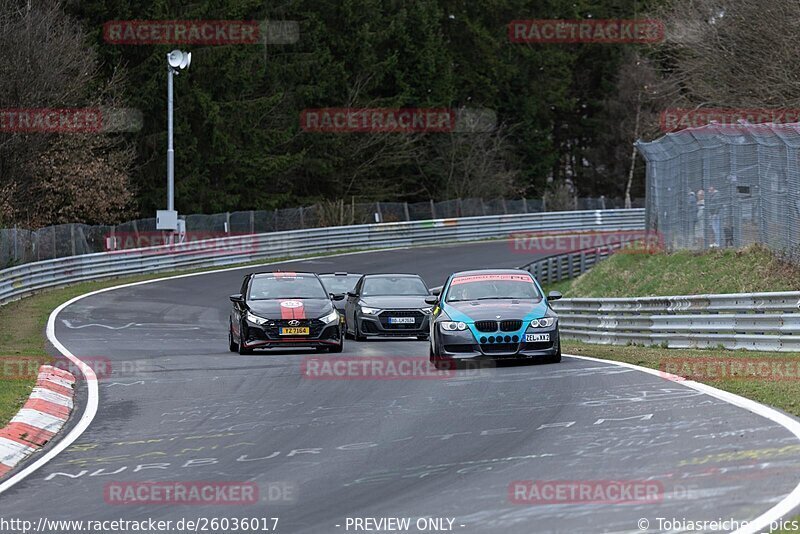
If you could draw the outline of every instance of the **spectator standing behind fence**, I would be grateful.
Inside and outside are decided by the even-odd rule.
[[[684,246],[691,247],[693,243],[696,223],[697,221],[697,211],[698,207],[695,192],[690,190],[688,193],[687,208],[684,218],[684,223],[683,234],[685,237]]]
[[[705,200],[704,198],[705,194],[703,189],[699,189],[696,194],[697,204],[697,211],[694,235],[695,237],[695,246],[699,248],[704,248],[705,230]]]
[[[720,195],[718,190],[712,185],[708,189],[708,195],[706,201],[706,208],[709,214],[711,223],[710,228],[712,235],[705,237],[711,237],[711,247],[718,247],[720,242]]]

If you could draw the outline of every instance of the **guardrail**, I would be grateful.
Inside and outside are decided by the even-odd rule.
[[[58,287],[84,281],[138,274],[161,272],[192,268],[212,267],[291,256],[300,256],[341,250],[378,249],[507,237],[516,232],[565,231],[569,230],[586,231],[632,230],[644,228],[644,209],[599,210],[502,215],[319,228],[230,237],[163,246],[75,256],[21,265],[0,271],[0,305],[48,288]]]
[[[753,293],[626,298],[567,298],[551,303],[559,315],[561,336],[590,343],[622,345],[630,344],[661,345],[671,348],[711,348],[721,346],[727,349],[791,352],[800,350],[800,292],[776,292],[772,293]],[[622,242],[607,247],[576,251],[543,258],[523,267],[533,274],[543,285],[578,276],[613,253],[609,248],[620,249]]]
[[[614,243],[605,246],[571,252],[558,255],[554,255],[543,258],[521,267],[531,273],[542,284],[549,284],[579,276],[623,246],[623,243]]]
[[[622,345],[626,344],[663,345],[669,348],[707,348],[721,346],[727,349],[740,349],[787,352],[800,350],[800,292],[777,292],[769,293],[703,295],[628,298],[581,298],[563,299],[553,303],[553,308],[558,312],[561,332],[564,337],[592,343]]]

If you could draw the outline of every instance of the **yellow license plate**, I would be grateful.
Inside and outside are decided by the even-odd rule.
[[[283,327],[279,330],[281,335],[309,335],[309,327]]]

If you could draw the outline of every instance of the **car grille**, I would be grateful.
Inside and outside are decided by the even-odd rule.
[[[496,343],[492,344],[486,344],[480,345],[484,353],[499,353],[516,352],[518,349],[518,343]]]
[[[475,324],[476,329],[481,332],[495,332],[497,329],[497,321],[492,321],[484,320],[482,321],[476,321]]]
[[[379,320],[383,328],[389,330],[415,330],[420,328],[424,319],[424,315],[422,312],[415,310],[387,310],[379,313]],[[389,317],[413,317],[415,322],[406,324],[389,324]]]
[[[362,321],[361,324],[361,329],[364,333],[368,333],[373,334],[378,333],[378,331],[375,325],[370,321]]]
[[[309,338],[318,338],[325,325],[320,320],[314,319],[299,319],[299,325],[290,325],[288,320],[279,320],[271,321],[263,326],[264,330],[270,339],[276,339],[296,337]],[[309,335],[293,336],[284,336],[280,335],[280,327],[290,327],[292,326],[303,327],[309,327]]]
[[[444,345],[445,351],[452,353],[468,353],[473,352],[474,346],[470,344],[452,344],[448,345]]]
[[[506,332],[515,331],[519,330],[522,326],[522,320],[504,320],[500,322],[500,330]]]

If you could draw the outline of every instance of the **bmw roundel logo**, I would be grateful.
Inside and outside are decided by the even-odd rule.
[[[303,304],[301,301],[293,300],[289,300],[285,301],[283,301],[279,304],[283,307],[288,308],[298,308],[303,306]]]

